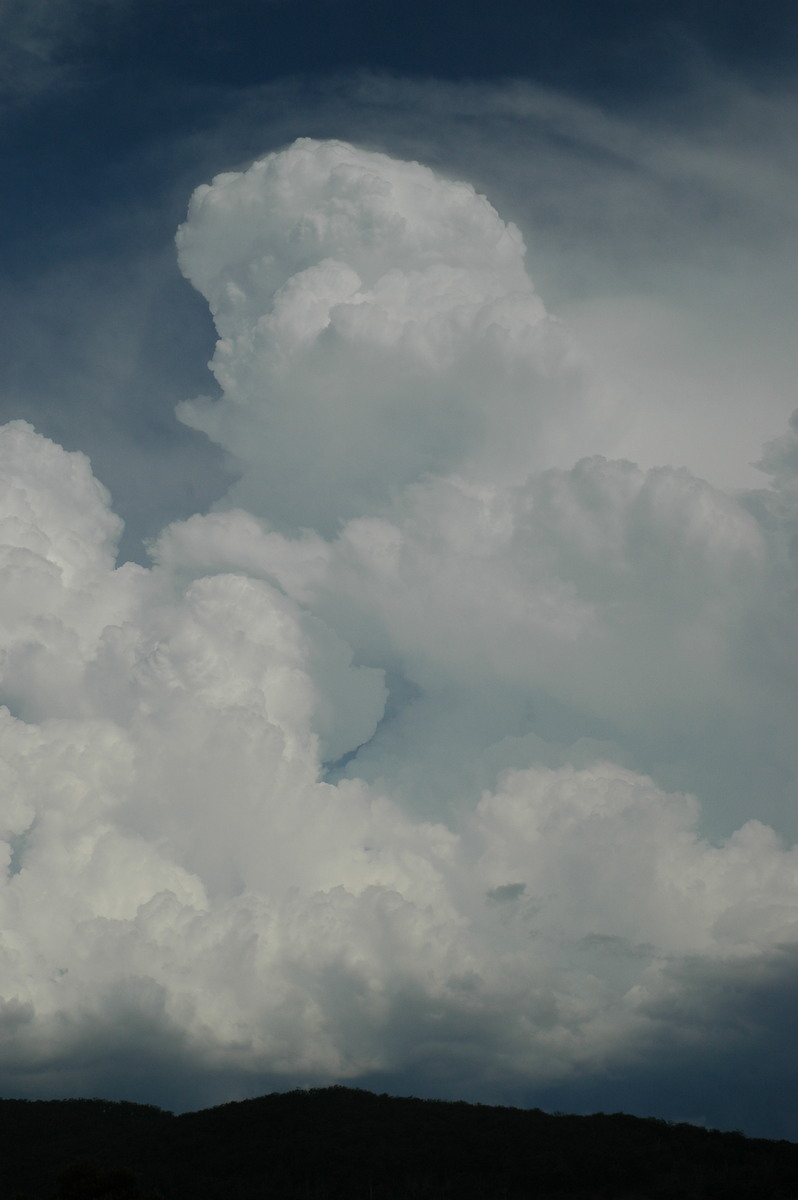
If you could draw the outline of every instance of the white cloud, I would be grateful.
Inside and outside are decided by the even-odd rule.
[[[199,190],[180,236],[181,263],[212,304],[221,339],[215,362],[224,398],[183,412],[239,456],[244,475],[219,510],[168,526],[152,546],[153,567],[114,566],[120,525],[84,456],[62,450],[20,421],[2,428],[4,591],[17,605],[2,632],[3,845],[1,998],[17,1042],[0,1044],[7,1069],[86,1071],[93,1028],[134,1052],[138,1027],[178,1036],[190,1070],[302,1082],[406,1072],[483,1080],[507,1089],[613,1068],[662,1054],[663,1012],[676,1012],[682,991],[703,1028],[690,960],[711,973],[766,963],[798,934],[798,855],[771,829],[794,835],[794,815],[781,807],[795,772],[796,686],[773,669],[793,605],[783,513],[792,443],[783,439],[764,454],[782,490],[736,500],[683,470],[582,455],[603,422],[565,334],[547,317],[526,273],[520,236],[475,192],[418,166],[336,143],[305,142]]]
[[[468,477],[519,480],[566,445],[589,418],[580,408],[578,351],[561,326],[548,316],[525,270],[523,240],[471,186],[437,178],[428,168],[361,151],[345,144],[304,141],[255,163],[247,172],[226,174],[196,191],[178,239],[181,267],[209,301],[220,336],[211,366],[224,393],[223,401],[182,404],[178,415],[235,454],[245,470],[230,499],[291,527],[308,526],[334,533],[338,519],[376,511],[401,487],[431,471],[458,470]]]
[[[311,96],[298,82],[282,82],[248,92],[234,117],[227,110],[212,142],[215,161],[239,161],[312,129],[434,164],[447,174],[468,178],[520,226],[529,247],[529,270],[548,306],[576,335],[593,364],[591,405],[609,395],[617,421],[605,429],[606,443],[586,449],[630,458],[644,466],[683,465],[722,488],[758,486],[750,461],[762,441],[781,432],[795,404],[793,382],[798,365],[791,315],[798,299],[792,270],[798,228],[797,183],[790,135],[797,107],[794,85],[779,83],[755,88],[694,61],[681,89],[638,105],[601,106],[522,81],[459,84],[368,75],[317,81]]]

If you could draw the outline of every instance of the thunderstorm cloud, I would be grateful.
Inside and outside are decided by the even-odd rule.
[[[0,1061],[24,1091],[43,1079],[67,1088],[108,1085],[98,1047],[117,1047],[116,1077],[133,1080],[135,1056],[174,1056],[186,1078],[300,1083],[413,1077],[428,1090],[506,1096],[636,1067],[734,1023],[734,996],[743,1011],[798,937],[798,828],[790,801],[798,764],[794,622],[798,445],[794,429],[752,452],[773,486],[730,495],[678,466],[643,467],[611,456],[622,409],[591,383],[591,361],[535,291],[521,233],[473,188],[420,165],[337,142],[304,140],[197,189],[176,239],[181,270],[209,304],[219,337],[211,366],[221,394],[183,401],[178,417],[227,451],[236,480],[214,509],[168,525],[150,544],[151,566],[116,562],[122,524],[84,454],[64,450],[20,420],[0,428],[2,496],[2,822]]]

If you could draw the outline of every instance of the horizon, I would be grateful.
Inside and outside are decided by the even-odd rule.
[[[353,1087],[347,1084],[335,1083],[319,1086],[307,1085],[230,1100],[198,1109],[170,1110],[151,1103],[121,1099],[113,1100],[98,1096],[73,1096],[46,1098],[34,1097],[0,1097],[0,1102],[31,1104],[67,1104],[76,1103],[149,1109],[168,1117],[193,1116],[212,1112],[218,1109],[250,1104],[297,1094],[343,1092],[366,1096],[376,1100],[403,1101],[478,1109],[505,1109],[512,1112],[537,1114],[554,1119],[562,1119],[601,1117],[630,1119],[644,1123],[663,1124],[671,1128],[688,1127],[706,1133],[738,1136],[750,1141],[772,1141],[790,1145],[796,1143],[786,1139],[778,1139],[746,1134],[737,1129],[727,1130],[687,1121],[681,1122],[648,1114],[631,1114],[624,1111],[607,1112],[603,1110],[584,1112],[551,1111],[535,1106],[464,1101],[433,1096],[421,1097],[415,1095],[377,1092],[365,1087]]]

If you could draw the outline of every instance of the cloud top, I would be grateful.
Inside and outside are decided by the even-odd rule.
[[[222,401],[182,404],[178,415],[235,454],[243,474],[230,499],[288,527],[309,526],[332,533],[338,520],[384,507],[399,488],[432,472],[457,470],[472,478],[524,478],[531,464],[542,460],[578,402],[576,351],[562,328],[548,316],[525,270],[523,240],[470,185],[440,178],[427,168],[339,143],[302,139],[287,150],[267,156],[243,172],[224,174],[196,191],[177,239],[181,268],[209,301],[220,337],[211,366],[223,392]]]

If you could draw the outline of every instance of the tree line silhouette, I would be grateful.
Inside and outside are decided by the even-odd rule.
[[[620,1114],[575,1116],[512,1108],[392,1097],[344,1087],[284,1092],[176,1116],[153,1106],[92,1100],[35,1101],[0,1100],[1,1196],[10,1200],[598,1200],[798,1200],[798,1145]]]

